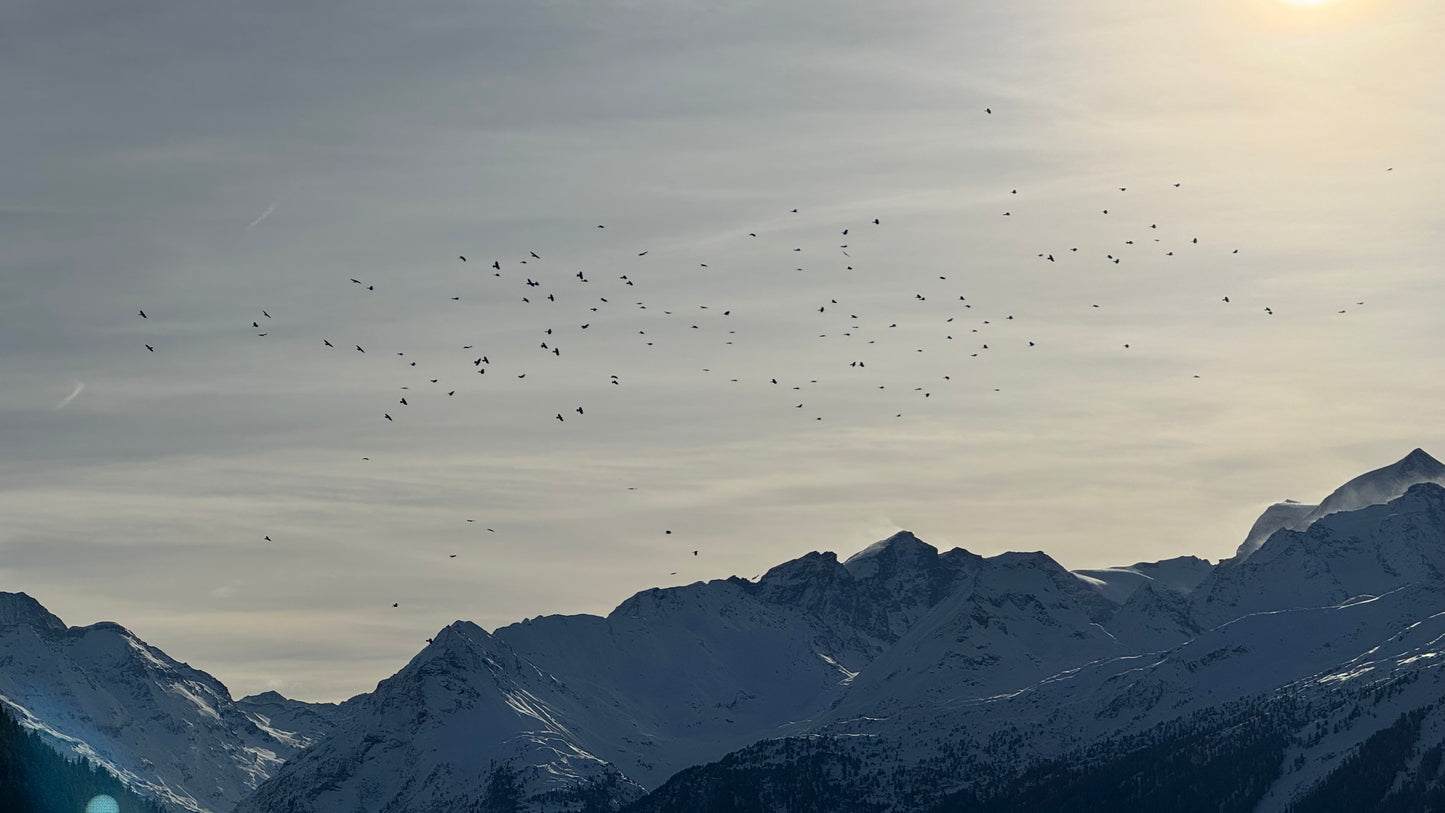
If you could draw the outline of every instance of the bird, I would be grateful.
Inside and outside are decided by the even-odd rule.
[[[394,419],[388,414],[384,414],[384,418],[388,421],[393,421]]]
[[[394,608],[399,607],[399,603],[393,603],[392,607]]]
[[[990,114],[992,113],[991,109],[986,107],[985,110],[986,114],[992,115]]]
[[[143,310],[139,310],[138,313],[141,318],[149,318]]]
[[[493,268],[499,271],[500,269],[500,265],[499,261],[495,260],[494,259],[494,263],[492,265]]]
[[[531,257],[536,259],[540,259],[539,255],[532,251],[528,251]]]
[[[270,314],[266,311],[263,308],[262,312],[264,317],[270,319],[268,318],[272,318]]]
[[[267,535],[263,537],[265,541],[272,541],[268,534]]]
[[[360,352],[365,353],[364,349],[359,345],[355,345],[355,349]]]
[[[459,259],[463,262],[467,262],[466,257],[462,255],[459,255]]]
[[[327,340],[323,339],[323,344],[327,347],[335,347]]]
[[[580,415],[581,414],[585,414],[582,407],[578,406],[575,411]]]
[[[402,405],[408,405],[408,403],[404,396],[403,398],[400,399],[399,403]]]
[[[151,352],[154,352],[155,348],[149,344],[145,344],[146,349]]]
[[[555,417],[557,421],[562,422],[565,420],[561,414],[562,413],[557,413]]]

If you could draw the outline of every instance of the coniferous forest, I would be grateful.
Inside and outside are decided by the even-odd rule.
[[[37,736],[21,727],[4,707],[0,705],[0,811],[7,813],[83,813],[88,802],[97,795],[107,795],[118,801],[120,813],[163,813],[162,808],[130,791],[110,773],[88,761],[59,754]]]

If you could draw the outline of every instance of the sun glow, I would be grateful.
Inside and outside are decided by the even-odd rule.
[[[1324,5],[1334,1],[1332,0],[1286,0],[1284,1],[1292,5],[1303,6],[1313,6]]]

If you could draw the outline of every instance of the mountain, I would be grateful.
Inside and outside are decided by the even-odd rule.
[[[499,775],[527,810],[576,810],[584,797],[625,804],[682,770],[770,738],[805,735],[853,718],[948,701],[962,693],[986,695],[1020,689],[1065,670],[1133,651],[1105,626],[1121,609],[1091,581],[1071,573],[1042,553],[1011,553],[985,558],[958,549],[943,552],[903,531],[840,562],[834,554],[814,552],[773,568],[755,582],[736,578],[640,592],[606,616],[549,616],[486,632],[463,621],[448,628],[408,666],[360,702],[349,721],[287,765],[238,808],[238,813],[454,809],[490,795]],[[1163,595],[1192,582],[1206,562],[1199,561],[1135,565],[1137,579],[1156,572]],[[1188,636],[1163,622],[1173,643]]]
[[[443,631],[415,660],[361,703],[352,719],[261,788],[239,811],[444,810],[482,796],[500,767],[527,800],[555,806],[569,804],[566,788],[607,789],[624,802],[688,765],[713,759],[762,738],[793,731],[837,702],[859,670],[895,642],[984,560],[962,552],[942,554],[904,531],[841,564],[832,553],[812,553],[771,569],[755,583],[738,578],[640,592],[604,618],[588,615],[539,617],[490,633],[461,622]],[[369,737],[400,730],[413,733],[377,750],[363,747]],[[428,744],[474,741],[481,730],[488,737],[460,753]],[[458,708],[440,685],[465,694],[468,705]],[[395,795],[365,791],[392,783]],[[474,777],[460,791],[456,776]],[[406,782],[391,781],[405,765]]]
[[[1342,485],[1317,505],[1306,505],[1290,500],[1270,506],[1256,522],[1236,553],[1235,562],[1253,555],[1275,531],[1283,529],[1303,531],[1320,518],[1339,512],[1356,510],[1371,505],[1384,504],[1402,495],[1410,486],[1426,482],[1445,485],[1445,466],[1421,449],[1417,448],[1396,463],[1363,474]]]
[[[163,813],[162,809],[149,800],[136,795],[114,776],[90,762],[66,757],[55,751],[35,734],[24,729],[0,705],[0,809],[9,813],[73,813],[86,809],[96,797],[107,796],[122,809],[136,813]]]
[[[320,738],[330,726],[324,720],[335,711],[274,697],[249,707],[233,702],[225,686],[208,674],[174,660],[117,623],[103,622],[84,627],[69,627],[25,593],[0,593],[0,703],[26,728],[37,733],[58,750],[84,756],[122,779],[129,787],[174,809],[225,813],[307,743]],[[300,720],[304,708],[312,708],[318,716],[296,731],[264,720]]]
[[[1410,582],[1445,587],[1445,548],[1435,543],[1440,528],[1445,526],[1445,489],[1432,483],[1419,483],[1390,503],[1326,515],[1301,532],[1285,529],[1275,532],[1260,549],[1244,560],[1217,568],[1192,594],[1192,615],[1204,626],[1218,625],[1245,613],[1320,606],[1356,597],[1377,597]]]
[[[715,762],[681,772],[627,809],[631,812],[696,810],[885,811],[926,810],[1002,813],[1017,810],[1419,810],[1387,805],[1442,792],[1438,768],[1445,746],[1445,659],[1445,598],[1436,564],[1445,552],[1445,489],[1426,482],[1389,503],[1326,516],[1304,532],[1281,531],[1240,567],[1213,570],[1191,595],[1142,586],[1129,600],[1173,596],[1161,607],[1200,631],[1168,648],[1102,657],[1006,692],[954,691],[956,677],[940,670],[929,687],[907,675],[901,692],[876,691],[873,704],[862,703],[796,736],[759,742]],[[1373,807],[1332,806],[1324,788],[1354,787],[1373,771],[1388,770],[1382,785],[1370,778]],[[1103,626],[1116,630],[1124,608]]]
[[[1353,479],[1334,491],[1313,510],[1291,528],[1295,530],[1303,530],[1322,517],[1344,511],[1352,511],[1371,505],[1384,504],[1402,495],[1411,486],[1421,483],[1445,484],[1445,465],[1417,447],[1404,458],[1391,465],[1374,470]]]
[[[1258,550],[1275,531],[1287,528],[1301,531],[1309,525],[1306,519],[1318,506],[1287,500],[1272,505],[1259,517],[1250,529],[1244,541],[1236,551],[1235,560],[1242,560]]]
[[[376,690],[340,705],[298,703],[270,692],[233,702],[215,679],[165,656],[116,624],[70,629],[25,594],[0,594],[0,698],[28,727],[77,752],[94,753],[130,783],[176,807],[256,813],[771,811],[849,813],[1159,810],[1315,811],[1350,798],[1353,810],[1416,810],[1445,797],[1445,572],[1445,488],[1435,482],[1441,465],[1418,449],[1399,463],[1353,479],[1316,507],[1287,502],[1266,512],[1246,539],[1247,553],[1215,565],[1194,556],[1071,572],[1043,553],[942,551],[903,530],[844,559],[818,550],[775,566],[754,582],[736,577],[636,593],[607,615],[543,616],[489,631],[456,621]]]
[[[1136,590],[1145,585],[1173,593],[1188,594],[1213,570],[1213,565],[1207,560],[1192,556],[1183,556],[1158,562],[1142,562],[1126,567],[1077,570],[1072,572],[1088,581],[1113,602],[1121,604],[1127,601]]]

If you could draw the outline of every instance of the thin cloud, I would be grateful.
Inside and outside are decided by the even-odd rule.
[[[86,387],[83,381],[77,381],[73,389],[68,395],[55,405],[54,410],[62,409],[82,393]]]
[[[279,202],[279,196],[256,218],[245,227],[243,231],[249,231],[256,226],[268,218],[275,210]]]

